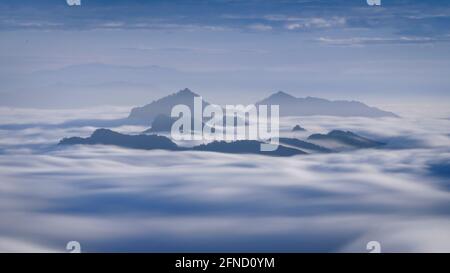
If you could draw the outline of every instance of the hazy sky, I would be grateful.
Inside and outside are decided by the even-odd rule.
[[[115,104],[130,105],[143,104],[161,96],[188,87],[215,103],[251,103],[280,89],[297,96],[315,96],[333,99],[355,99],[374,104],[432,102],[450,102],[450,1],[384,0],[381,7],[369,7],[364,0],[327,1],[299,0],[252,0],[248,1],[230,0],[197,1],[83,0],[81,7],[69,7],[64,0],[2,0],[0,4],[0,105],[36,107],[76,107]]]

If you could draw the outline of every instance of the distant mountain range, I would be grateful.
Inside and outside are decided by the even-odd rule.
[[[350,132],[346,132],[335,130],[325,135],[317,134],[311,135],[307,140],[323,142],[324,147],[317,143],[306,142],[295,138],[279,138],[280,145],[277,150],[269,152],[263,152],[259,150],[263,141],[249,140],[241,140],[229,142],[221,141],[217,141],[188,148],[179,146],[167,137],[155,135],[147,135],[143,134],[137,135],[129,135],[123,134],[107,129],[97,129],[91,136],[86,138],[76,137],[65,138],[60,141],[58,145],[76,145],[80,144],[87,145],[112,145],[127,148],[150,150],[158,149],[174,151],[203,151],[238,154],[256,154],[274,156],[291,156],[312,153],[330,153],[340,150],[327,147],[332,142],[343,144],[354,149],[369,148],[376,148],[384,144],[362,137]]]
[[[300,116],[323,115],[349,117],[353,116],[360,117],[398,117],[396,114],[378,109],[374,107],[370,107],[363,103],[356,101],[348,101],[342,100],[332,101],[324,99],[312,97],[298,98],[284,92],[280,91],[256,103],[258,105],[280,105],[280,116]]]
[[[302,98],[298,98],[280,91],[256,103],[256,105],[280,105],[280,116],[301,116],[324,115],[348,117],[352,116],[359,117],[397,117],[396,114],[378,109],[374,107],[370,107],[363,103],[355,101],[332,101],[324,99],[310,97]],[[193,113],[193,106],[194,98],[201,96],[186,88],[174,94],[159,99],[141,107],[137,107],[132,109],[127,119],[130,123],[134,124],[142,122],[146,124],[150,123],[157,117],[162,115],[167,117],[165,121],[170,121],[171,110],[175,105],[182,104],[187,105]],[[202,101],[204,107],[211,103]]]
[[[148,131],[150,132],[168,131],[174,119],[170,117],[172,108],[176,105],[181,104],[188,106],[193,113],[194,98],[201,96],[186,88],[175,93],[152,102],[143,106],[133,108],[127,117],[111,120],[96,119],[72,120],[59,124],[52,125],[44,124],[23,124],[19,125],[13,124],[6,124],[0,125],[1,129],[21,129],[31,127],[46,127],[51,128],[66,127],[76,127],[91,126],[99,128],[104,127],[110,128],[125,125],[134,125],[152,126]],[[347,117],[398,117],[396,114],[378,109],[356,101],[333,101],[312,97],[298,98],[283,92],[278,92],[258,102],[255,104],[280,105],[280,116],[300,116],[325,115]],[[204,108],[211,103],[203,100],[202,103]],[[158,118],[157,122],[153,126],[152,123]],[[300,128],[295,128],[296,131]]]

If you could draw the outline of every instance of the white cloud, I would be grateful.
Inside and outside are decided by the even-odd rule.
[[[351,130],[373,138],[386,140],[408,136],[416,138],[422,145],[395,149],[365,150],[335,154],[298,156],[290,158],[276,158],[253,155],[239,155],[198,152],[144,151],[105,146],[75,146],[60,148],[50,146],[60,137],[72,135],[88,135],[91,128],[60,129],[53,133],[37,128],[2,132],[2,138],[9,139],[0,145],[0,213],[0,251],[64,251],[65,243],[72,240],[80,241],[85,251],[232,251],[319,251],[366,251],[365,244],[372,240],[381,241],[383,251],[449,251],[450,218],[448,212],[450,193],[445,186],[449,177],[440,177],[430,172],[429,162],[443,162],[450,158],[448,131],[450,120],[426,118],[381,119],[318,117],[297,117],[284,119],[282,125],[286,133],[297,122],[310,131],[306,134],[337,129]],[[31,146],[15,147],[22,142],[40,138],[40,143],[50,145],[47,149]],[[55,113],[37,111],[29,114],[43,117]],[[124,127],[117,130],[132,133],[139,129]],[[13,120],[17,117],[2,117],[6,120]],[[21,117],[27,118],[23,111]]]
[[[248,28],[252,30],[261,31],[269,31],[273,29],[272,26],[263,24],[251,24],[253,25],[249,25]]]
[[[286,25],[286,28],[290,30],[294,30],[299,28],[303,28],[303,25],[298,23],[294,23]]]
[[[448,37],[419,37],[401,36],[399,37],[359,37],[341,38],[337,38],[321,37],[316,40],[321,43],[330,45],[345,46],[357,46],[368,45],[391,44],[430,44],[438,42],[449,42]]]
[[[345,26],[347,21],[346,18],[342,17],[322,18],[316,17],[314,18],[298,18],[298,20],[287,20],[290,22],[285,25],[285,29],[292,30],[301,29],[322,28],[329,28],[334,27]]]

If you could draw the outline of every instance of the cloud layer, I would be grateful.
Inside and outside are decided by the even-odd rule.
[[[324,132],[332,128],[344,128],[372,137],[381,138],[388,142],[388,148],[379,150],[365,150],[335,154],[298,156],[291,158],[269,158],[262,156],[236,155],[200,152],[179,152],[130,150],[104,146],[91,147],[77,146],[61,148],[53,146],[61,136],[89,134],[90,128],[68,128],[49,133],[39,128],[20,130],[1,130],[0,164],[0,251],[64,251],[66,242],[76,240],[81,243],[83,251],[258,251],[352,251],[365,252],[366,242],[375,240],[381,242],[383,251],[450,251],[450,222],[448,172],[444,171],[450,159],[448,130],[450,121],[439,119],[369,119],[347,118],[309,117],[282,120],[286,135],[292,123],[299,123],[311,132]],[[401,147],[389,142],[406,136],[414,138],[417,142],[407,142]],[[124,132],[138,132],[140,128],[115,128]],[[39,145],[20,145],[34,139],[38,139]]]

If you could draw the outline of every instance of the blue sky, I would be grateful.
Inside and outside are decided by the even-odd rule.
[[[0,2],[0,105],[31,107],[76,107],[111,104],[141,104],[187,86],[215,103],[251,103],[279,89],[298,96],[315,96],[333,99],[356,99],[371,103],[408,102],[449,102],[450,70],[450,1],[382,1],[382,7],[369,7],[365,0],[329,1],[286,0],[276,1],[263,0],[167,1],[118,1],[82,0],[81,7],[70,7],[62,0],[29,1],[25,0]]]

